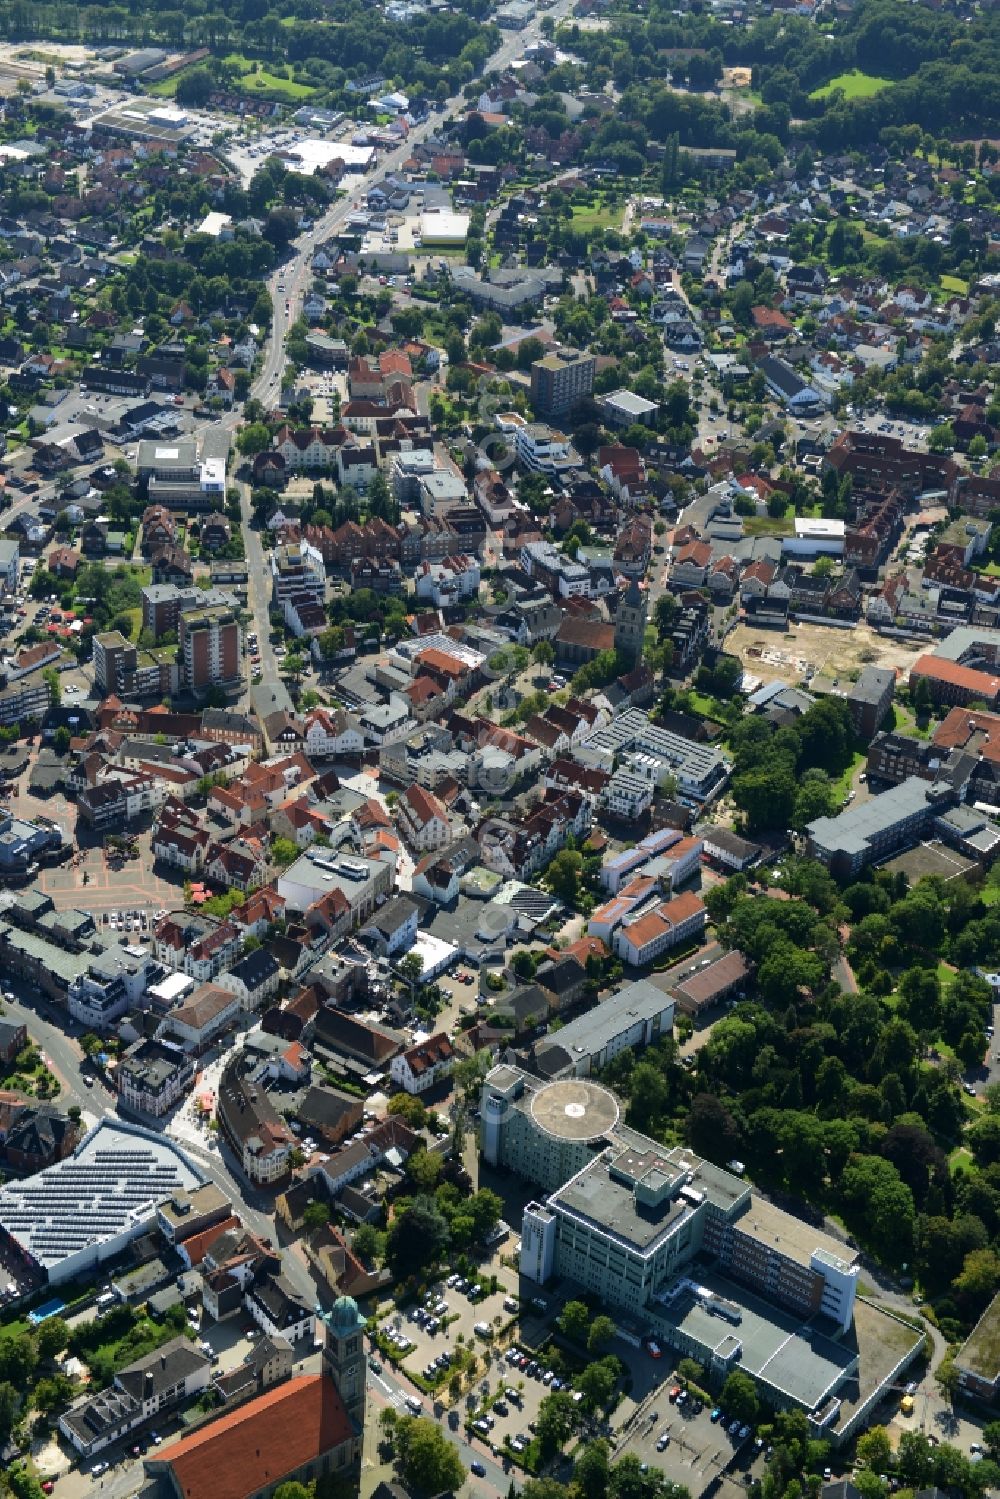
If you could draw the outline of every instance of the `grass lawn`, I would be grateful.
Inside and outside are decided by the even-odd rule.
[[[892,87],[892,80],[865,73],[857,69],[852,69],[833,78],[826,84],[812,92],[810,99],[821,99],[827,97],[837,90],[842,90],[847,100],[872,97],[888,87]]]
[[[576,205],[572,206],[572,227],[586,232],[609,228],[620,229],[623,222],[624,210],[620,208],[611,208],[598,203],[592,206]]]
[[[968,293],[969,287],[969,283],[961,278],[949,275],[943,275],[940,279],[940,283],[942,290],[964,296]]]
[[[859,751],[852,756],[851,763],[837,779],[832,782],[834,794],[838,801],[842,801],[848,794],[851,789],[853,777],[858,769],[865,763],[866,757],[863,752]]]
[[[942,990],[945,994],[950,990],[955,974],[955,970],[951,965],[939,961],[936,971]]]
[[[794,530],[794,515],[787,515],[780,518],[774,518],[767,516],[757,516],[743,517],[744,532],[747,537],[769,536],[785,536],[792,535]]]
[[[953,1176],[960,1167],[967,1170],[973,1167],[973,1159],[971,1153],[963,1146],[957,1146],[950,1154],[948,1158],[949,1168]]]
[[[698,692],[692,689],[688,695],[688,701],[693,712],[719,722],[719,704],[715,699],[703,693]]]
[[[257,72],[253,72],[254,62],[235,52],[224,59],[233,66],[239,68],[241,76],[236,89],[248,93],[262,95],[288,101],[301,101],[311,98],[316,92],[315,87],[273,74],[263,67]],[[187,70],[182,71],[152,86],[147,90],[152,96],[171,99],[175,96],[179,80]]]
[[[930,720],[923,728],[918,724],[915,717],[898,702],[892,706],[889,722],[885,726],[905,736],[920,739],[928,739],[933,731],[938,726],[936,720]]]
[[[254,72],[255,62],[238,53],[231,53],[223,60],[228,64],[239,69],[241,75],[239,87],[248,92],[299,101],[310,98],[316,91],[313,86],[304,84],[270,73],[264,67]]]

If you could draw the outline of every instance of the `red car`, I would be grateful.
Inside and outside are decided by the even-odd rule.
[[[40,1485],[43,1493],[50,1496],[54,1490],[54,1485],[53,1480],[49,1479],[44,1481]]]

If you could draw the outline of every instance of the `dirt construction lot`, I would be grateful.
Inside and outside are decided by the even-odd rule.
[[[862,622],[847,629],[813,624],[792,622],[786,631],[764,629],[757,625],[739,625],[728,634],[726,642],[726,651],[739,657],[749,675],[763,684],[779,678],[789,683],[801,682],[812,668],[816,688],[828,688],[836,676],[842,685],[855,680],[865,665],[870,664],[896,669],[898,679],[905,679],[913,662],[930,647],[884,638]]]

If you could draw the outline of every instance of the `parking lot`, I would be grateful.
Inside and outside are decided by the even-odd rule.
[[[446,1280],[439,1281],[426,1296],[424,1306],[411,1306],[404,1312],[394,1312],[382,1329],[386,1335],[396,1339],[405,1372],[436,1380],[446,1390],[454,1348],[461,1343],[474,1349],[480,1357],[490,1357],[495,1338],[517,1312],[515,1273],[502,1268],[498,1271],[498,1291],[479,1295],[472,1294],[479,1282],[459,1279],[449,1287]],[[410,1345],[403,1349],[400,1339]]]
[[[739,1426],[734,1434],[728,1431],[715,1409],[689,1397],[679,1403],[671,1398],[672,1385],[666,1381],[632,1421],[617,1454],[629,1452],[663,1472],[668,1481],[684,1485],[695,1497],[728,1468],[740,1477],[753,1465],[763,1466],[763,1444],[747,1427]]]
[[[502,1453],[507,1446],[518,1456],[527,1447],[533,1436],[541,1403],[545,1396],[564,1387],[561,1381],[547,1365],[544,1354],[535,1359],[522,1341],[494,1360],[488,1374],[480,1384],[478,1395],[467,1398],[466,1407],[474,1400],[473,1418],[468,1427],[470,1438],[480,1440],[492,1449]]]

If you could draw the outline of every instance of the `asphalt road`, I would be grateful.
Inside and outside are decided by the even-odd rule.
[[[15,994],[15,1000],[3,1000],[4,1019],[27,1026],[30,1036],[39,1046],[63,1087],[58,1099],[61,1107],[79,1106],[83,1112],[92,1116],[115,1112],[115,1098],[97,1079],[90,1089],[83,1082],[82,1064],[83,1054],[76,1038],[83,1030],[70,1019],[62,1015],[42,997],[34,994],[22,981],[5,977],[4,982],[8,991]]]
[[[485,1477],[470,1474],[468,1482],[471,1494],[506,1495],[512,1478],[517,1481],[518,1470],[512,1466],[509,1473],[504,1472],[500,1463],[493,1457],[488,1444],[476,1439],[470,1443],[462,1428],[458,1432],[448,1431],[449,1438],[456,1449],[466,1469],[476,1460],[485,1470]],[[368,1396],[370,1406],[380,1409],[390,1404],[400,1412],[405,1411],[405,1397],[417,1395],[421,1398],[424,1416],[437,1420],[434,1403],[392,1370],[390,1366],[384,1366],[381,1375],[368,1372]]]
[[[273,305],[273,315],[258,374],[252,384],[252,395],[269,409],[279,400],[285,361],[285,342],[311,278],[310,260],[314,249],[331,237],[344,223],[358,194],[371,182],[400,169],[416,146],[438,130],[449,114],[465,105],[464,96],[456,95],[447,101],[444,113],[436,113],[412,129],[404,144],[380,157],[371,172],[351,180],[351,191],[336,203],[291,245],[289,255],[267,281]],[[270,598],[269,569],[259,531],[251,527],[250,489],[240,482],[241,512],[249,579],[248,604],[258,637],[262,676],[265,681],[278,677],[278,664],[268,638],[270,627],[268,613]],[[501,70],[541,35],[541,15],[525,29],[505,37],[486,65],[486,72]],[[569,14],[573,0],[560,0],[546,13],[557,23]],[[223,424],[233,432],[240,419],[236,412],[224,415]]]

